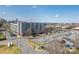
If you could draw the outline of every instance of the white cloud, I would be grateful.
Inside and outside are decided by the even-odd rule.
[[[37,8],[37,6],[32,6],[33,8]]]
[[[57,18],[60,16],[57,14],[54,16]]]
[[[7,13],[4,11],[2,11],[2,14],[5,15]]]

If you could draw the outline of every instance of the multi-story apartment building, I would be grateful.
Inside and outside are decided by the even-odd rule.
[[[42,29],[47,25],[44,23],[36,23],[32,22],[34,23],[28,22],[19,21],[11,23],[10,24],[10,28],[13,33],[17,35],[21,35],[26,34],[26,32],[30,27],[31,31],[31,34],[34,33],[38,34],[39,33],[43,30]]]

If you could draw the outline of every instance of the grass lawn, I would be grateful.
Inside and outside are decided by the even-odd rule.
[[[4,40],[5,39],[4,35],[0,32],[0,40]]]
[[[0,54],[20,54],[21,50],[20,48],[19,48],[15,45],[11,46],[13,47],[8,48],[7,45],[0,45]]]

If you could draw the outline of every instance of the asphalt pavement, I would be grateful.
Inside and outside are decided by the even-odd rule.
[[[0,42],[0,44],[7,44],[7,42],[11,42],[11,41],[17,44],[17,46],[21,48],[22,49],[21,54],[48,54],[50,52],[46,51],[37,51],[33,49],[32,48],[25,40],[29,40],[25,37],[19,37],[19,38],[15,36],[11,37],[13,36],[10,36],[8,31],[4,31],[2,32],[6,37],[8,39],[2,42]],[[43,41],[45,39],[47,40],[44,42],[49,42],[55,39],[55,36],[57,40],[59,38],[57,37],[62,37],[66,34],[63,32],[59,32],[61,33],[57,33],[53,35],[49,35],[46,37],[42,37]],[[67,32],[66,31],[66,33],[67,33]],[[53,37],[54,37],[54,38],[53,39]]]
[[[45,51],[37,51],[33,49],[32,48],[25,40],[27,40],[26,37],[19,37],[13,36],[12,38],[9,34],[9,32],[5,31],[1,32],[6,36],[7,40],[5,41],[4,42],[6,45],[9,41],[10,42],[16,43],[17,46],[21,48],[22,52],[21,50],[21,54],[46,54],[50,52]],[[0,42],[2,45],[3,42]]]

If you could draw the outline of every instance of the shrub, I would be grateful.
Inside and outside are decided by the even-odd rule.
[[[0,32],[0,41],[5,40],[6,39],[4,35]]]

